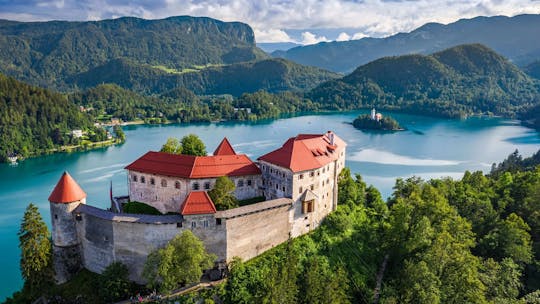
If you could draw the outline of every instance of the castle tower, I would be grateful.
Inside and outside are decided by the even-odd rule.
[[[58,283],[62,283],[66,281],[81,268],[81,257],[75,217],[72,213],[74,209],[80,205],[86,203],[86,194],[68,173],[65,171],[49,197],[52,228],[53,254],[53,263],[56,274],[56,279]]]

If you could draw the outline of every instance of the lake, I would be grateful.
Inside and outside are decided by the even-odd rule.
[[[15,166],[0,163],[0,240],[3,250],[0,264],[3,274],[0,278],[0,302],[22,286],[19,268],[19,254],[17,233],[24,210],[29,202],[35,203],[39,208],[46,222],[50,225],[49,205],[47,198],[65,169],[71,174],[87,194],[87,204],[106,208],[109,203],[109,183],[113,183],[114,195],[127,195],[127,181],[124,167],[149,150],[159,150],[168,137],[181,137],[191,132],[200,136],[206,144],[208,152],[212,152],[225,135],[238,152],[247,154],[253,159],[281,146],[288,138],[299,133],[321,133],[332,130],[347,142],[347,165],[355,173],[360,173],[365,181],[376,186],[386,199],[391,193],[396,177],[420,176],[425,179],[446,176],[460,179],[465,170],[489,172],[492,162],[500,162],[517,148],[523,156],[529,156],[540,149],[540,136],[533,130],[520,126],[517,121],[495,118],[472,118],[465,120],[453,120],[401,114],[391,114],[407,131],[391,133],[365,132],[355,129],[350,123],[360,112],[309,115],[283,119],[250,123],[193,124],[187,125],[132,126],[124,127],[127,138],[126,144],[91,151],[68,154],[57,154],[26,160]]]

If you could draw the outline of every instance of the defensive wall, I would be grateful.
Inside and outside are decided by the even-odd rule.
[[[215,254],[220,262],[229,262],[235,255],[245,260],[250,259],[286,241],[289,237],[292,200],[286,198],[282,198],[218,212],[213,215],[149,215],[116,213],[80,203],[73,212],[77,234],[80,241],[78,245],[81,265],[91,271],[101,273],[107,266],[116,261],[121,262],[127,266],[130,272],[130,279],[140,283],[146,282],[142,276],[142,271],[148,255],[156,249],[164,246],[175,236],[185,230],[190,230],[202,240],[208,252]],[[64,248],[64,254],[74,254],[72,249]]]

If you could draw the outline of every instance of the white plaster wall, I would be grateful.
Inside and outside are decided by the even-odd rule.
[[[151,205],[163,213],[172,212],[179,212],[183,203],[190,192],[195,190],[194,184],[199,184],[198,191],[210,191],[214,186],[217,178],[199,179],[187,179],[148,174],[134,171],[129,171],[128,178],[129,192],[130,200],[142,202]],[[262,194],[259,188],[261,184],[261,175],[247,175],[249,176],[230,177],[236,186],[235,193],[235,197],[241,200],[261,196]],[[175,185],[176,181],[180,182],[180,189],[176,189]],[[239,180],[242,180],[244,185],[239,187]],[[145,177],[145,183],[141,183],[141,177]],[[167,186],[162,186],[162,180],[165,180]],[[137,177],[137,182],[132,178],[135,174]],[[153,186],[151,182],[152,177],[155,182]],[[251,186],[248,186],[248,180],[251,180]]]

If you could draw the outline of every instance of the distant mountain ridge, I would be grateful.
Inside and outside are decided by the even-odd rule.
[[[502,56],[482,45],[472,44],[453,47],[431,55],[408,55],[382,58],[359,67],[352,73],[340,79],[326,82],[305,95],[313,101],[330,104],[337,109],[350,109],[374,107],[395,110],[402,110],[439,116],[456,117],[482,113],[513,116],[520,110],[540,103],[539,90],[539,82],[532,79]]]
[[[148,20],[131,17],[126,17],[110,20],[79,22],[58,21],[42,22],[19,22],[0,20],[0,72],[34,85],[64,91],[90,87],[103,83],[114,83],[140,93],[157,94],[181,85],[201,94],[219,94],[228,93],[236,95],[261,89],[270,91],[299,90],[312,88],[324,81],[337,77],[333,73],[310,67],[303,67],[284,60],[272,59],[255,45],[254,33],[249,25],[237,22],[226,22],[204,17],[180,16],[157,20]]]
[[[478,17],[470,19],[463,19],[447,25],[436,23],[428,23],[409,33],[401,33],[384,38],[362,38],[364,39],[338,42],[324,42],[314,45],[296,47],[285,51],[277,51],[272,53],[273,57],[285,58],[304,65],[315,66],[336,72],[349,73],[359,66],[385,56],[395,56],[414,53],[421,54],[428,54],[461,44],[479,43],[487,46],[506,57],[518,65],[525,65],[540,58],[540,38],[538,40],[540,24],[540,15],[520,15],[512,17],[499,16],[491,17]]]

